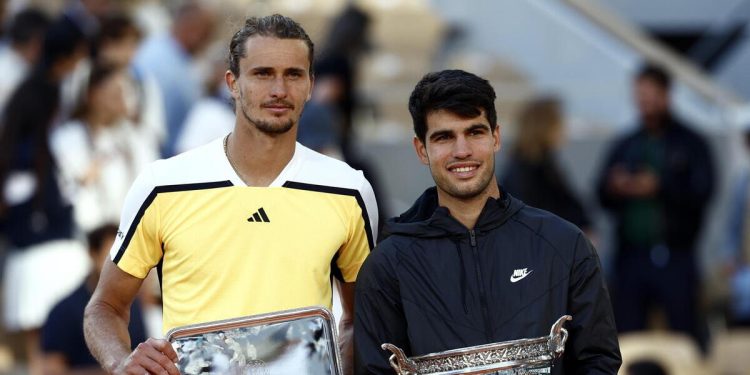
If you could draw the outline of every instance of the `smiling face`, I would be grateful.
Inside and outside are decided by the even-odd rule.
[[[245,57],[241,58],[239,64],[239,76],[235,76],[231,71],[227,71],[225,78],[236,104],[237,124],[244,123],[257,129],[266,134],[282,134],[288,132],[299,121],[305,102],[310,98],[312,87],[312,79],[309,69],[310,64],[307,44],[300,39],[283,39],[261,36],[247,38]]]
[[[488,195],[497,190],[497,184],[494,175],[494,154],[500,149],[500,134],[498,125],[492,131],[490,125],[483,111],[479,116],[472,118],[464,118],[445,110],[439,110],[428,113],[426,118],[427,130],[424,143],[415,136],[414,146],[421,161],[429,167],[438,190],[439,199],[449,198],[467,200],[481,196]]]

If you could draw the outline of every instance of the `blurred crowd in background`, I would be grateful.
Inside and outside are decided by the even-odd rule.
[[[489,79],[497,91],[502,143],[495,169],[503,190],[534,206],[551,211],[580,227],[597,247],[608,277],[625,361],[622,373],[750,373],[750,320],[750,145],[749,72],[728,80],[738,86],[726,87],[728,67],[722,77],[712,75],[718,57],[699,62],[678,50],[689,42],[651,29],[627,17],[583,1],[563,0],[449,2],[420,0],[192,1],[164,0],[6,0],[1,10],[0,88],[0,373],[60,374],[97,369],[83,342],[82,311],[97,281],[99,269],[116,235],[122,202],[132,182],[147,163],[183,152],[231,132],[235,113],[224,80],[228,39],[246,17],[280,12],[301,22],[316,43],[315,86],[299,125],[299,142],[363,171],[375,190],[383,220],[398,214],[432,181],[411,150],[412,129],[406,103],[410,90],[424,73],[447,68],[465,69]],[[750,51],[750,0],[725,1],[728,14],[747,9],[745,18],[725,17],[705,27],[725,50],[729,44]],[[131,314],[132,337],[161,336],[158,280],[151,276]],[[697,37],[693,42],[711,51],[711,43]],[[623,2],[611,0],[614,10],[628,10]]]

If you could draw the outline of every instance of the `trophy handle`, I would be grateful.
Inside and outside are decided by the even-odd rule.
[[[417,374],[416,365],[412,360],[410,360],[400,348],[392,344],[388,343],[385,343],[381,345],[382,350],[390,350],[393,354],[389,358],[389,362],[391,366],[396,372],[399,375],[408,375]]]
[[[572,317],[569,315],[564,315],[555,322],[551,328],[548,343],[549,350],[554,354],[555,358],[559,358],[563,354],[566,341],[568,337],[568,332],[563,326],[566,321],[572,320]]]

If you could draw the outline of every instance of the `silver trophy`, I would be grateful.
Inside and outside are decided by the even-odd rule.
[[[401,349],[389,343],[384,343],[381,347],[392,352],[389,362],[398,375],[420,375],[424,374],[439,375],[462,374],[487,374],[492,373],[505,374],[533,374],[548,373],[555,361],[563,355],[565,343],[568,337],[568,331],[562,327],[565,321],[573,319],[568,315],[563,315],[552,325],[549,336],[515,340],[451,350],[414,357],[407,357]]]
[[[341,364],[333,315],[329,310],[321,307],[310,307],[174,328],[167,333],[167,338],[172,344],[178,355],[177,367],[182,375],[216,374],[241,375],[303,374],[326,374],[337,375],[341,374]]]

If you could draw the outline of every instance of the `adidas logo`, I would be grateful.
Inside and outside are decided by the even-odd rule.
[[[266,213],[262,207],[246,220],[249,222],[263,222],[270,223],[270,221]]]

